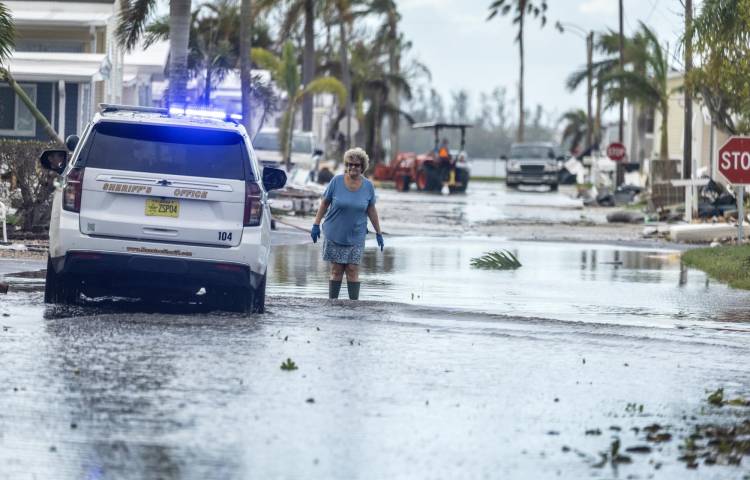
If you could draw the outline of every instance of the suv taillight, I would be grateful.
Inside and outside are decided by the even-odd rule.
[[[260,187],[257,183],[246,182],[245,195],[245,202],[243,224],[245,226],[256,226],[260,225],[263,211],[261,202],[262,198],[262,193]]]
[[[74,212],[80,212],[81,201],[84,172],[84,168],[72,168],[66,177],[63,192],[62,205],[64,210]]]

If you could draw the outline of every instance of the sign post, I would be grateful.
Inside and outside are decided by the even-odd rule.
[[[738,244],[742,243],[744,239],[743,225],[744,221],[744,197],[745,185],[750,184],[750,137],[732,137],[718,150],[718,170],[730,183],[738,187],[737,197],[738,207]]]

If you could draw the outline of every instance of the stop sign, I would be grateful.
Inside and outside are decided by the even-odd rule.
[[[718,170],[731,184],[750,184],[750,137],[732,137],[718,150]]]
[[[621,161],[625,158],[626,154],[626,150],[625,146],[621,143],[617,142],[613,142],[608,146],[606,151],[607,155],[611,160],[616,161]]]

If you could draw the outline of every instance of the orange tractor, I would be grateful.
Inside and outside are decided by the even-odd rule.
[[[392,180],[399,191],[408,191],[413,182],[419,191],[434,191],[439,192],[446,186],[451,193],[465,192],[470,178],[470,170],[464,149],[466,129],[473,126],[468,124],[457,124],[437,122],[415,123],[412,128],[419,129],[430,129],[434,130],[435,148],[427,153],[418,155],[412,152],[399,152],[389,165],[378,164],[374,171],[374,179],[379,180]],[[441,145],[439,132],[443,129],[459,129],[461,135],[460,150],[449,150],[446,140]]]

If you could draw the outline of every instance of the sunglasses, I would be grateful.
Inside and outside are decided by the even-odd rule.
[[[356,163],[347,163],[345,164],[347,168],[362,168],[362,164]]]

